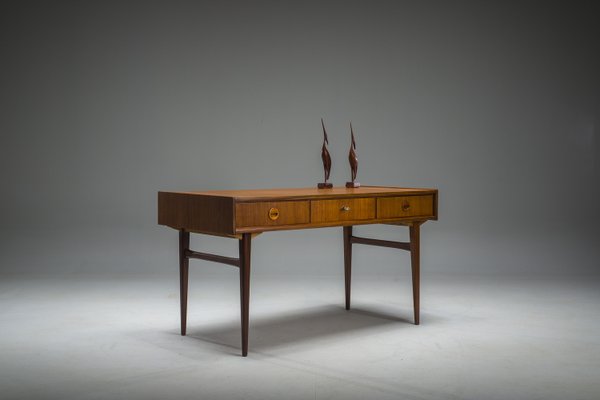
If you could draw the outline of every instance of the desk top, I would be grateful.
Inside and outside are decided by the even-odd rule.
[[[358,188],[335,187],[330,189],[306,188],[286,188],[264,189],[234,190],[202,191],[193,191],[169,192],[190,195],[206,196],[225,197],[234,199],[238,201],[268,201],[294,199],[314,199],[362,197],[367,196],[390,196],[420,194],[433,194],[437,192],[437,189],[414,188],[386,187],[384,186],[362,186]]]

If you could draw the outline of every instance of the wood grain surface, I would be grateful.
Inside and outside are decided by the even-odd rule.
[[[191,232],[234,237],[244,233],[258,233],[267,231],[383,223],[407,223],[437,218],[437,189],[426,189],[364,186],[359,188],[336,187],[331,189],[304,188],[189,192],[158,192],[158,223],[177,229]],[[269,210],[275,208],[280,216],[276,219],[269,218]]]
[[[393,218],[419,216],[420,217],[434,217],[434,195],[424,195],[422,196],[407,196],[389,197],[377,198],[377,218]]]
[[[311,223],[343,221],[347,221],[366,220],[375,218],[376,212],[376,198],[343,198],[341,199],[317,200],[311,201]]]
[[[278,202],[266,202],[236,203],[236,227],[274,226],[279,225],[288,225],[310,223],[310,201],[280,201]],[[269,219],[269,211],[273,208],[279,210],[279,217],[275,220]]]

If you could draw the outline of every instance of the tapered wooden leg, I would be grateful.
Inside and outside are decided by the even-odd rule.
[[[240,274],[240,288],[241,310],[241,332],[242,352],[242,356],[246,357],[248,353],[248,336],[249,314],[249,302],[250,282],[251,238],[251,234],[244,233],[239,241]]]
[[[180,279],[180,302],[181,324],[181,334],[182,336],[186,335],[187,303],[188,291],[188,282],[189,260],[185,253],[189,247],[190,233],[183,230],[179,230],[179,257]]]
[[[344,250],[344,266],[345,288],[345,306],[346,310],[350,309],[351,283],[351,274],[352,252],[352,244],[350,239],[352,235],[352,226],[343,226]]]
[[[419,325],[420,321],[420,248],[420,222],[415,222],[410,227],[410,247],[411,259],[412,279],[413,295],[414,321],[415,325]]]

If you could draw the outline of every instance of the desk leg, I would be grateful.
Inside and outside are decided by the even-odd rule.
[[[185,253],[189,249],[190,233],[180,229],[179,234],[179,256],[180,278],[180,306],[181,328],[181,335],[185,337],[186,333],[187,305],[188,290],[189,260]]]
[[[344,250],[344,265],[345,287],[345,306],[346,310],[350,309],[351,283],[351,274],[352,252],[352,244],[351,240],[352,234],[352,226],[343,226]]]
[[[419,325],[420,321],[419,319],[420,315],[420,238],[420,222],[414,222],[410,227],[410,243],[411,263],[412,275],[413,297],[414,319],[415,325]]]
[[[239,242],[240,274],[240,289],[241,311],[241,328],[242,350],[242,356],[246,357],[248,353],[248,336],[249,314],[249,302],[250,280],[251,234],[245,232]]]

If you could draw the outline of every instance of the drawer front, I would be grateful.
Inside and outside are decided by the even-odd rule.
[[[376,203],[374,198],[354,198],[352,199],[313,200],[311,203],[311,223],[343,221],[375,219],[375,209]]]
[[[425,195],[421,196],[410,196],[386,197],[378,198],[377,203],[377,217],[380,219],[409,217],[430,216],[434,216],[434,200],[433,195]]]
[[[236,203],[236,227],[248,227],[271,226],[305,224],[310,222],[310,206],[309,201],[283,201],[279,202]]]

